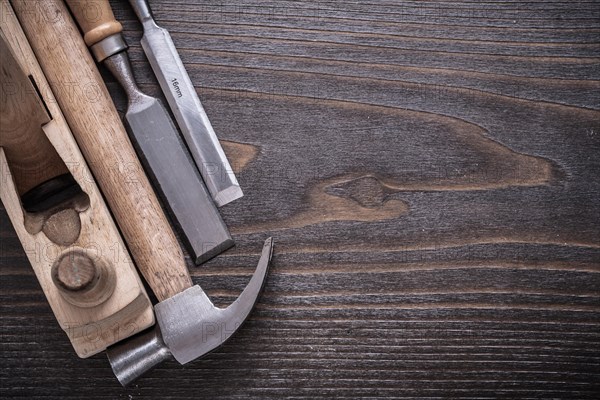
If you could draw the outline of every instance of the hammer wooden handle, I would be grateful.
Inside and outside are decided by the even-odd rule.
[[[115,18],[112,9],[108,0],[66,0],[67,3],[74,16],[84,33],[84,39],[87,45],[91,46],[107,37],[122,31],[122,26]]]
[[[192,284],[181,249],[142,168],[98,70],[62,0],[38,0],[30,2],[19,0],[13,2],[13,6],[78,143],[94,174],[121,229],[139,269],[160,301],[164,300],[192,286]],[[64,82],[77,83],[65,94]],[[32,6],[37,12],[31,12]]]

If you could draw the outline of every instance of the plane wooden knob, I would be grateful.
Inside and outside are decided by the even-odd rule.
[[[102,303],[108,299],[112,294],[114,290],[116,282],[116,278],[114,270],[111,265],[100,257],[89,253],[85,250],[81,249],[74,249],[66,252],[58,257],[52,268],[52,280],[65,300],[74,305],[81,307],[92,307]]]
[[[70,255],[62,257],[56,264],[53,276],[57,285],[65,290],[74,292],[84,290],[92,285],[97,275],[97,269],[92,259],[84,254],[71,253]]]

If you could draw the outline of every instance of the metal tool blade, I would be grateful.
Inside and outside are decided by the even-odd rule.
[[[144,7],[138,14],[143,23],[144,33],[141,43],[143,48],[187,143],[191,153],[217,206],[222,206],[234,200],[244,196],[228,160],[222,148],[191,81],[179,56],[169,33],[166,29],[159,27],[152,18],[145,1],[131,0],[130,2],[137,11]]]
[[[215,256],[233,245],[233,241],[220,215],[208,193],[199,174],[166,110],[158,100],[139,91],[133,80],[126,52],[120,52],[107,58],[104,63],[119,80],[128,93],[129,105],[125,117],[128,123],[134,144],[142,161],[146,165],[148,174],[152,176],[158,192],[164,198],[176,224],[180,228],[187,243],[193,254],[195,263],[200,263]]]

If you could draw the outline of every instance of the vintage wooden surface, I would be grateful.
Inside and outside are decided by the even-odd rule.
[[[215,127],[233,161],[246,196],[221,210],[239,245],[204,266],[192,267],[193,278],[221,305],[237,297],[254,269],[262,239],[273,234],[277,243],[269,282],[251,319],[223,348],[190,365],[164,364],[130,389],[122,389],[113,377],[104,355],[78,360],[53,316],[4,211],[1,215],[0,280],[1,333],[0,392],[1,398],[112,399],[348,398],[599,398],[600,366],[600,1],[459,2],[417,1],[358,2],[150,0],[158,22],[170,30]],[[124,25],[138,79],[149,93],[159,91],[139,44],[140,27],[125,0],[111,2]],[[121,110],[125,99],[115,83],[108,84]]]

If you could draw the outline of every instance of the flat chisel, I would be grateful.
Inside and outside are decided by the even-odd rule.
[[[158,99],[148,96],[140,91],[134,79],[127,53],[127,46],[121,34],[122,26],[115,19],[108,0],[66,0],[84,33],[84,38],[98,62],[103,62],[119,82],[125,90],[128,98],[128,106],[125,117],[130,127],[131,135],[140,156],[147,168],[147,172],[154,178],[156,188],[165,200],[177,225],[181,230],[193,257],[195,263],[200,263],[220,253],[233,245],[233,241],[216,207],[206,189],[200,175],[168,114]],[[90,8],[96,11],[93,18],[88,18]]]
[[[141,44],[181,130],[192,155],[217,206],[222,206],[243,196],[242,191],[196,92],[195,88],[191,81],[179,56],[169,33],[166,29],[159,27],[153,19],[148,3],[144,0],[129,0],[144,29]]]

